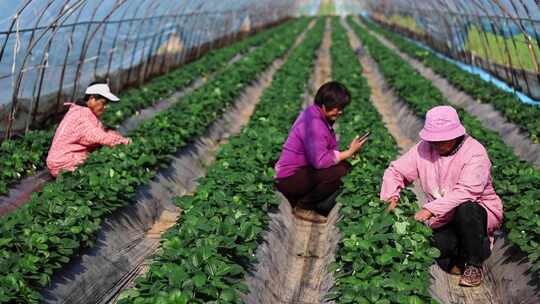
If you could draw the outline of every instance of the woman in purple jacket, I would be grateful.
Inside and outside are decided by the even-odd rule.
[[[332,126],[351,100],[350,94],[345,86],[337,82],[329,82],[320,87],[315,97],[314,104],[305,109],[296,120],[290,131],[276,166],[276,187],[288,200],[294,209],[294,214],[299,218],[314,222],[325,222],[328,214],[335,204],[335,199],[342,184],[341,179],[351,170],[351,165],[345,160],[351,157],[359,151],[368,138],[355,138],[351,143],[348,149],[340,152],[334,131]]]

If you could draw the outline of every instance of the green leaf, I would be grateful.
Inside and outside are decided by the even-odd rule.
[[[200,274],[196,275],[195,275],[192,280],[194,284],[197,288],[200,288],[205,285],[206,281],[206,277],[204,275]]]

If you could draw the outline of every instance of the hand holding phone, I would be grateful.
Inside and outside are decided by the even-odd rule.
[[[362,137],[356,136],[351,143],[349,147],[353,155],[357,153],[361,148],[366,141],[370,134],[370,131],[367,131]]]
[[[357,136],[358,140],[361,141],[368,138],[370,136],[371,132],[369,131],[368,131],[363,135],[361,137]]]

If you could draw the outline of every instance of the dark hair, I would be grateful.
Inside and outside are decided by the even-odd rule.
[[[99,99],[101,98],[108,99],[98,94],[85,94],[84,99],[83,97],[83,102],[85,103],[92,97],[96,98],[94,99]],[[88,87],[97,84],[108,84],[106,80],[96,80],[88,85]]]
[[[320,107],[324,106],[329,109],[332,109],[337,107],[342,108],[348,105],[351,101],[351,97],[350,93],[346,87],[342,84],[336,81],[332,81],[326,83],[319,88],[316,94],[314,103]]]

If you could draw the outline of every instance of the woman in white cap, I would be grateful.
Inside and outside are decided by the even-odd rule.
[[[401,189],[417,179],[428,200],[415,215],[416,220],[423,222],[433,228],[432,245],[440,250],[441,254],[437,261],[442,270],[461,276],[459,284],[463,286],[479,286],[483,279],[483,263],[491,253],[494,231],[501,226],[503,215],[502,202],[493,188],[491,174],[491,163],[486,150],[478,141],[466,134],[455,109],[449,106],[437,106],[427,112],[424,126],[420,133],[421,140],[406,153],[391,164],[385,172],[380,195],[381,199],[389,202],[389,210],[394,209],[398,202]]]
[[[120,99],[112,94],[107,83],[96,82],[89,85],[85,92],[84,105],[79,105],[67,102],[69,109],[56,130],[54,138],[46,160],[48,168],[51,174],[56,177],[61,171],[74,171],[79,165],[85,161],[90,152],[101,146],[114,146],[120,144],[127,144],[131,142],[129,138],[125,138],[115,131],[106,131],[99,119],[106,109],[108,102],[118,101]]]

